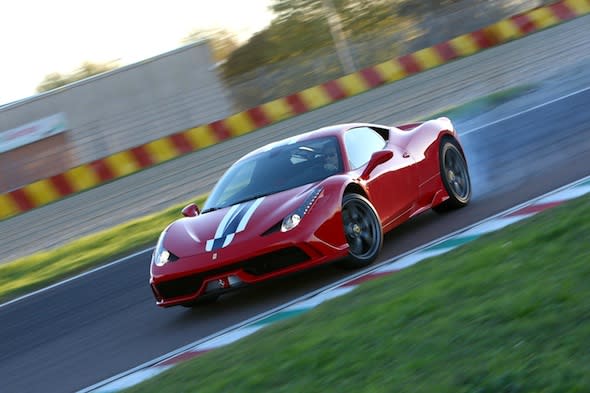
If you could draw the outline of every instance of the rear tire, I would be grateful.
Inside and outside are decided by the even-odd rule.
[[[382,247],[383,241],[383,235],[381,223],[375,209],[369,201],[361,195],[355,194],[345,194],[343,198],[342,207],[342,216],[344,227],[344,233],[349,246],[349,256],[339,264],[346,268],[361,268],[369,265],[376,259]]]
[[[448,200],[432,208],[438,213],[443,213],[452,210],[464,207],[470,202],[472,194],[471,183],[466,161],[455,139],[445,138],[441,141],[439,153],[439,159],[440,171],[442,182],[449,196]]]

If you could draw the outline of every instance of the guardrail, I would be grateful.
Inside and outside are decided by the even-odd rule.
[[[498,22],[484,28],[379,64],[282,98],[277,99],[217,121],[185,130],[71,169],[65,172],[0,195],[0,219],[4,219],[55,201],[72,194],[86,190],[115,179],[228,139],[315,109],[388,83],[394,82],[416,73],[430,69],[451,61],[521,37],[583,15],[590,13],[590,0],[562,0],[555,3],[528,11]]]

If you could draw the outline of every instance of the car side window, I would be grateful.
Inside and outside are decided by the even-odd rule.
[[[374,152],[382,150],[385,147],[386,143],[385,139],[378,133],[374,130],[368,127],[359,127],[348,130],[344,135],[344,142],[349,162],[352,169],[356,169],[362,166],[368,162]]]

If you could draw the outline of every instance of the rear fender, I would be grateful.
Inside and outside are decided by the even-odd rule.
[[[457,139],[455,130],[450,121],[446,118],[442,118],[425,122],[411,131],[411,136],[408,141],[406,147],[420,167],[420,172],[424,181],[439,173],[439,144],[443,137],[448,136]]]

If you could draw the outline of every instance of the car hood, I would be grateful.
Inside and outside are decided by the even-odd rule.
[[[196,217],[184,218],[176,221],[167,228],[163,241],[163,247],[179,257],[183,257],[195,255],[205,252],[210,252],[236,244],[244,241],[253,240],[283,220],[283,218],[299,207],[317,184],[306,185],[244,202],[221,209],[202,214]]]

